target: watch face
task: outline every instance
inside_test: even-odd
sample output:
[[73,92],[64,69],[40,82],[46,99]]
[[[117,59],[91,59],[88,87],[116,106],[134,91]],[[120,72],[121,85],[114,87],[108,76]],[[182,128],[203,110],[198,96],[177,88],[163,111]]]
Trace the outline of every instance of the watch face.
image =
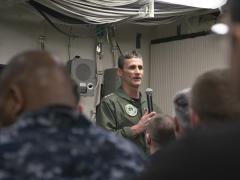
[[128,115],[132,117],[136,116],[138,111],[136,107],[131,104],[127,104],[125,107],[125,110]]

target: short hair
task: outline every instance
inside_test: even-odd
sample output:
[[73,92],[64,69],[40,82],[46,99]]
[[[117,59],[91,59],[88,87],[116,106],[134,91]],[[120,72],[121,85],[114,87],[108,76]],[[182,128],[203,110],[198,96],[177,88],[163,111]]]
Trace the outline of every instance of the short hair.
[[124,61],[127,59],[137,58],[142,59],[142,55],[138,52],[135,50],[131,50],[133,51],[126,52],[126,53],[119,56],[118,61],[118,68],[123,69],[124,65]]
[[233,100],[234,98],[232,94],[231,87],[230,74],[227,69],[216,69],[207,72],[199,76],[196,80],[192,88],[191,93],[191,107],[193,110],[199,117],[201,122],[216,122],[223,121],[231,119],[231,118],[235,114],[240,112],[235,108],[237,104],[234,105]]
[[153,141],[160,146],[164,146],[168,144],[170,142],[175,140],[176,139],[175,130],[175,125],[172,118],[168,115],[160,114],[156,114],[158,115],[154,116],[147,127],[147,132],[149,132]]
[[240,23],[240,10],[239,12],[240,6],[240,1],[238,0],[231,0],[230,3],[230,8],[231,20],[234,22]]
[[190,93],[191,89],[189,88],[187,88],[177,92],[173,99],[173,100],[175,115],[181,127],[184,129],[188,128],[190,125]]

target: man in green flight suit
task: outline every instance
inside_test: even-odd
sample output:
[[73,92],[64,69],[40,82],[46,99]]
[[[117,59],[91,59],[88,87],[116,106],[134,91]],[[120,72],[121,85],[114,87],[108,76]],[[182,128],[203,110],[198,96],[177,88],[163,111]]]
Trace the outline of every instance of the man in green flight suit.
[[132,51],[120,56],[118,60],[118,74],[121,79],[121,87],[119,88],[113,93],[104,97],[101,101],[100,105],[97,109],[96,123],[102,127],[126,138],[132,140],[136,144],[146,153],[148,152],[145,142],[144,135],[146,128],[149,123],[151,119],[159,110],[155,105],[154,108],[154,112],[148,113],[147,108],[147,102],[145,98],[141,94],[139,90],[142,80],[144,72],[142,56],[136,51]]

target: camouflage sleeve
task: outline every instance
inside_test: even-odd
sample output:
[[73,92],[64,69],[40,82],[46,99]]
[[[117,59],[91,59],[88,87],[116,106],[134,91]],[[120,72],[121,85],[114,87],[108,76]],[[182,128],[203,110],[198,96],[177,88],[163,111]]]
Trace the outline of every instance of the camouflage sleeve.
[[96,120],[97,125],[101,126],[102,127],[107,130],[111,131],[118,135],[131,139],[135,138],[130,127],[128,126],[119,129],[117,125],[117,119],[113,105],[108,101],[107,100],[103,100],[97,109]]

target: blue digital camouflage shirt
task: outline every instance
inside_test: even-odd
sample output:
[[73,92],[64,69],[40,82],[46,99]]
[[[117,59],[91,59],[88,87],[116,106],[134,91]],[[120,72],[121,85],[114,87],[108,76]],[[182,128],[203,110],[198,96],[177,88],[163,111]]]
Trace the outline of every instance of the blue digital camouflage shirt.
[[15,124],[8,128],[1,129],[0,134],[0,179],[3,180],[51,180],[109,180],[130,179],[140,172],[143,168],[144,160],[143,156],[139,150],[134,145],[127,141],[110,133],[106,132],[100,128],[93,125],[83,116],[68,107],[62,106],[52,106],[33,112],[25,113],[17,120]]

